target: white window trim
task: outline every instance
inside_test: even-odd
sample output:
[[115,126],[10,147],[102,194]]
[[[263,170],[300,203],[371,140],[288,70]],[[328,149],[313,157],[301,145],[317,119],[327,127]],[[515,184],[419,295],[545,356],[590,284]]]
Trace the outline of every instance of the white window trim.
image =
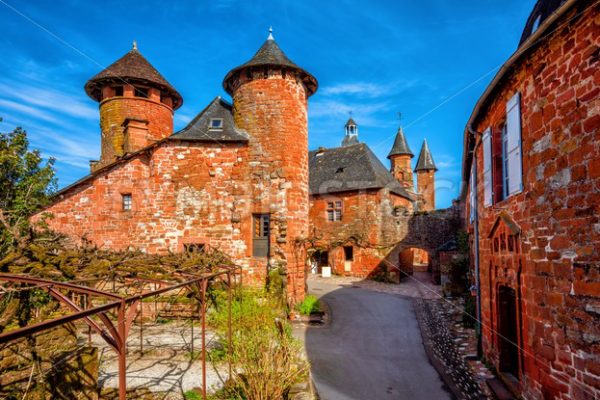
[[[223,128],[224,121],[223,118],[210,118],[209,123],[209,130],[222,130]],[[218,127],[213,127],[213,121],[220,121],[220,126]]]

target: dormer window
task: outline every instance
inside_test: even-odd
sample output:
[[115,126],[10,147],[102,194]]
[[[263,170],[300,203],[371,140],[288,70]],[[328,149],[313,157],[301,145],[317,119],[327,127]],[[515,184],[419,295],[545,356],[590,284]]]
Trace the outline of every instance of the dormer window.
[[211,118],[209,122],[209,129],[214,130],[218,130],[223,129],[223,119],[221,118]]

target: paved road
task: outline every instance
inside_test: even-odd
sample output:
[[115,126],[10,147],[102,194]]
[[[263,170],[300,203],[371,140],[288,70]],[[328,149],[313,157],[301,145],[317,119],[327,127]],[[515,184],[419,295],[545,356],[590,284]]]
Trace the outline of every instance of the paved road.
[[434,368],[430,364],[424,350],[420,333],[410,299],[362,289],[328,284],[318,281],[310,281],[310,291],[324,300],[329,307],[331,315],[330,324],[324,327],[309,327],[304,334],[308,356],[310,360],[315,383],[322,400],[369,400],[390,399],[425,400],[450,399],[450,395],[442,388],[442,382]]

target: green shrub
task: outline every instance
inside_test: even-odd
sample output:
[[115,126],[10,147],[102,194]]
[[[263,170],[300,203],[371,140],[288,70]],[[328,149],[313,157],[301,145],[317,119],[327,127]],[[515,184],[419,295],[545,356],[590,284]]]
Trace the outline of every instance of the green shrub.
[[312,295],[307,295],[303,301],[296,306],[297,310],[303,315],[310,315],[311,313],[320,311],[320,304],[318,298]]
[[[293,384],[306,377],[309,369],[307,361],[302,357],[302,346],[293,336],[279,297],[264,290],[245,289],[236,293],[232,306],[232,322],[233,330],[231,348],[231,359],[233,366],[233,375],[226,391],[229,399],[242,398],[256,400],[280,400]],[[227,343],[228,331],[228,315],[227,292],[216,294],[216,310],[209,315],[210,323],[215,327],[221,343]]]

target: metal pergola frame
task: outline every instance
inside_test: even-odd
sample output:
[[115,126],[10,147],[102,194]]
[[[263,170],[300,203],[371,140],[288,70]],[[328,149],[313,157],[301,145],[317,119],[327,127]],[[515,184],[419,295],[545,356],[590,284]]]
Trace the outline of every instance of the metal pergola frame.
[[[216,278],[225,278],[228,292],[228,351],[231,352],[232,329],[232,275],[239,275],[241,285],[242,279],[242,269],[238,266],[219,266],[217,270],[202,274],[175,272],[173,276],[183,280],[175,282],[134,277],[126,277],[126,279],[145,284],[154,283],[164,287],[129,296],[124,296],[82,285],[80,283],[97,281],[101,279],[82,280],[67,282],[55,281],[24,275],[0,273],[0,282],[11,284],[26,284],[28,289],[42,289],[61,304],[71,309],[72,313],[46,321],[33,324],[14,330],[0,334],[0,344],[2,344],[38,333],[73,321],[82,320],[88,325],[90,330],[96,331],[118,355],[118,382],[119,400],[126,400],[126,376],[127,338],[135,317],[138,306],[143,299],[178,289],[195,287],[200,294],[200,311],[202,347],[201,355],[202,371],[202,397],[206,400],[206,313],[207,309],[206,294],[209,282]],[[89,308],[84,308],[78,305],[60,291],[61,289],[86,296],[85,307],[91,306],[90,296],[97,296],[109,301],[104,304]],[[117,321],[116,327],[108,316],[108,312],[116,309]],[[100,319],[101,325],[90,318],[95,315]],[[229,357],[229,377],[232,371],[231,357]]]

